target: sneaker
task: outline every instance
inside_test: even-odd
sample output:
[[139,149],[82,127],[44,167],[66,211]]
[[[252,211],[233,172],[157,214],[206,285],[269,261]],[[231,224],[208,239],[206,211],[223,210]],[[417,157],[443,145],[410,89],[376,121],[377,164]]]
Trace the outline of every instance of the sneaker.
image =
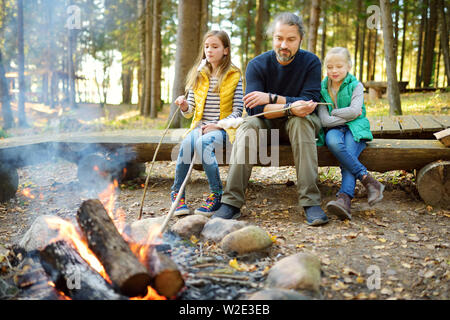
[[324,211],[322,210],[320,206],[311,206],[307,207],[304,207],[306,218],[306,223],[311,226],[315,226],[325,224],[328,222],[328,218]]
[[222,202],[220,207],[214,214],[211,218],[235,219],[239,218],[241,216],[240,209],[236,207],[223,203]]
[[[175,210],[174,215],[177,216],[186,215],[190,214],[190,211],[186,204],[185,199],[185,197],[181,197],[178,205]],[[172,203],[176,200],[177,194],[176,192],[172,191],[170,197],[171,195],[171,199]]]
[[221,205],[221,195],[217,193],[211,193],[207,198],[204,204],[199,208],[195,210],[195,214],[204,215],[202,216],[210,217],[214,214],[216,210],[218,210]]

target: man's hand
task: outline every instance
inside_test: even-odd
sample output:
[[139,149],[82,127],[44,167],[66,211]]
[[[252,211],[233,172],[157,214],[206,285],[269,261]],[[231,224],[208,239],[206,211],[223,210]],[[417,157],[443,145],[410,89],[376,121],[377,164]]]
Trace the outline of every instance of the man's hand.
[[244,105],[246,107],[251,109],[259,105],[264,105],[269,103],[269,94],[264,92],[254,91],[249,93],[243,97]]
[[317,105],[317,102],[313,102],[312,100],[308,101],[299,100],[294,102],[291,106],[295,106],[291,109],[292,114],[298,117],[305,117],[310,114],[314,111]]
[[215,123],[212,123],[204,125],[201,126],[202,134],[205,134],[212,131],[216,130],[220,130],[222,128]]
[[174,102],[176,105],[180,106],[180,109],[184,112],[186,112],[187,111],[189,106],[188,105],[187,101],[184,95],[182,95],[178,97],[177,98]]

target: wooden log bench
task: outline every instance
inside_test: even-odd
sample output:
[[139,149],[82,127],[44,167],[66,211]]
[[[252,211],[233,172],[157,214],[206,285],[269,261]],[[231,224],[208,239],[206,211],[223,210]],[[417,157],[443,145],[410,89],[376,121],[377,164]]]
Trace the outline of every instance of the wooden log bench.
[[[382,97],[382,94],[386,93],[388,86],[387,82],[385,81],[365,81],[367,82],[363,82],[364,87],[368,89],[369,95],[369,99],[374,100],[378,99]],[[406,87],[408,83],[407,81],[398,81],[400,93],[401,92],[402,93],[406,92]]]
[[[52,160],[61,157],[78,165],[78,180],[89,179],[96,180],[102,177],[99,172],[108,171],[119,176],[124,168],[131,163],[142,163],[151,161],[161,136],[162,130],[130,130],[125,131],[82,133],[66,133],[56,136],[46,135],[17,137],[0,140],[0,201],[5,201],[15,196],[19,183],[17,168]],[[360,161],[371,171],[384,172],[394,170],[418,170],[417,187],[424,201],[429,204],[450,207],[450,148],[446,148],[439,140],[409,139],[374,139],[361,154]],[[169,131],[163,141],[156,158],[157,161],[167,161],[176,160],[179,144],[186,129],[174,129]],[[326,147],[318,147],[318,154],[319,166],[338,166],[338,162]],[[290,145],[280,145],[278,166],[290,166],[294,164]],[[231,148],[226,148],[223,159],[223,165],[227,164]],[[95,170],[95,166],[102,166],[101,170]],[[273,165],[262,163],[258,160],[258,165]]]

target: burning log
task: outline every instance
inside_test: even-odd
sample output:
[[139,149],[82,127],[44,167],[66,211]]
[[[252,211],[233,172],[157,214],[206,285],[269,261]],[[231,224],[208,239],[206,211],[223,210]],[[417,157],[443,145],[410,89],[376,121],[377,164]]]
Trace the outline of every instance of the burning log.
[[169,298],[173,297],[182,289],[184,285],[184,281],[182,276],[175,262],[168,256],[163,253],[158,251],[154,249],[149,257],[148,262],[148,267],[150,271],[150,275],[152,279],[152,286],[159,294]]
[[18,176],[17,169],[10,165],[4,163],[0,163],[0,202],[4,202],[14,197],[18,188],[19,177]]
[[130,296],[143,296],[147,291],[147,287],[150,283],[151,278],[146,269],[132,252],[127,243],[117,229],[100,201],[91,199],[83,202],[77,213],[77,220],[86,237],[89,248],[94,252],[103,265],[112,282],[118,286],[123,294]]
[[64,241],[58,241],[49,245],[40,252],[41,263],[57,289],[61,290],[65,295],[75,300],[113,300],[124,299],[125,297],[115,292],[110,284],[83,259],[73,247]]

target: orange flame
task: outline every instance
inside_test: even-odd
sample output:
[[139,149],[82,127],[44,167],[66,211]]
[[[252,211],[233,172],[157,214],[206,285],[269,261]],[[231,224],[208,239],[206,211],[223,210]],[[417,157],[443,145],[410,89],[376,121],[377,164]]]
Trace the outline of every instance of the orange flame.
[[96,256],[89,248],[87,244],[81,237],[72,223],[63,219],[54,217],[46,217],[45,220],[49,227],[49,228],[54,229],[59,231],[58,236],[51,241],[54,242],[59,240],[63,240],[73,244],[80,255],[84,260],[106,280],[110,283],[112,283],[108,276],[103,266]]
[[154,289],[150,286],[148,286],[147,289],[147,294],[143,297],[133,297],[129,299],[131,300],[167,300],[167,298],[158,294],[155,289]]
[[121,209],[113,210],[115,209],[116,193],[117,188],[118,189],[119,185],[117,180],[114,180],[113,183],[109,184],[105,190],[101,192],[98,196],[100,201],[103,205],[109,216],[113,221],[118,231],[122,234],[125,226],[125,212]]

